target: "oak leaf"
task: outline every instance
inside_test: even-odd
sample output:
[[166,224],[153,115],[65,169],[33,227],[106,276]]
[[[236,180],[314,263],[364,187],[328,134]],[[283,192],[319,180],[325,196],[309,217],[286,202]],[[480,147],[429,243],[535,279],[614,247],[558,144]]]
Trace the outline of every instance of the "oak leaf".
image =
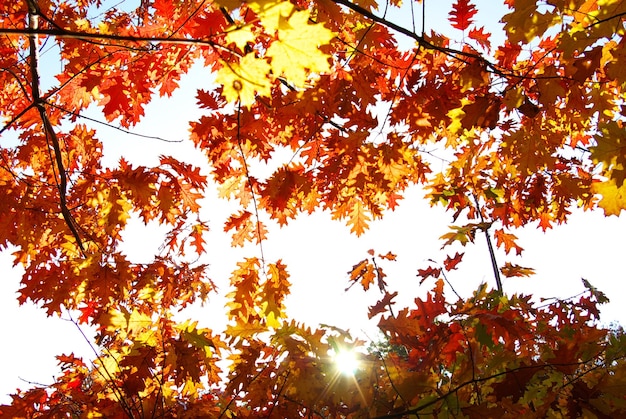
[[464,253],[459,253],[457,252],[454,257],[450,256],[447,257],[444,262],[444,267],[446,271],[450,271],[456,269],[457,265],[461,262],[462,258],[464,255]]
[[464,246],[469,242],[473,242],[476,229],[479,228],[479,225],[474,223],[470,223],[464,226],[451,226],[449,227],[452,231],[441,236],[440,239],[444,239],[446,240],[442,246],[442,249],[447,246],[450,245],[456,241],[458,241]]
[[474,28],[469,31],[468,37],[476,41],[480,46],[486,50],[491,50],[491,34],[486,32],[484,27],[479,28]]
[[523,250],[524,249],[517,244],[518,237],[513,234],[507,233],[502,229],[496,229],[494,232],[494,236],[498,247],[503,246],[505,251],[508,254],[513,248],[518,256],[522,254]]
[[[360,200],[352,198],[346,205],[348,213],[347,216],[348,218],[347,223],[351,228],[351,232],[355,233],[358,236],[362,235],[367,229],[371,220],[371,217],[364,204]],[[335,215],[332,217],[336,218],[340,217],[340,215]]]
[[427,278],[432,277],[437,279],[439,278],[441,274],[441,270],[440,268],[436,268],[432,266],[427,267],[429,268],[423,269],[418,269],[418,273],[417,276],[422,278],[420,282],[421,285]]
[[452,7],[452,10],[449,15],[449,20],[454,28],[461,30],[465,30],[473,23],[472,19],[477,12],[477,10],[473,4],[468,0],[456,0]]
[[362,286],[364,290],[368,290],[370,286],[374,282],[376,278],[376,274],[374,266],[368,259],[365,259],[353,266],[352,270],[348,272],[350,276],[350,280],[355,284],[358,280]]
[[389,309],[392,304],[394,304],[392,300],[398,295],[398,291],[391,293],[386,293],[382,300],[378,301],[374,306],[369,307],[368,318],[372,318],[379,314],[384,312]]
[[526,277],[534,275],[534,269],[526,267],[518,266],[520,265],[509,263],[511,262],[507,262],[499,269],[505,277]]

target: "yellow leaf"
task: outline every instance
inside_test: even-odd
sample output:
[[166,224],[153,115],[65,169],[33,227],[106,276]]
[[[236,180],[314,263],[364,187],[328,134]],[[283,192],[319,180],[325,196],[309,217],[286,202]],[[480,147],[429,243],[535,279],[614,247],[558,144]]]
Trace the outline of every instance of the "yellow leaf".
[[540,37],[551,27],[562,22],[557,10],[543,12],[538,12],[536,2],[527,2],[524,7],[516,7],[516,9],[503,17],[502,22],[505,23],[504,28],[509,37],[509,42],[516,44],[521,41],[528,43],[537,37]]
[[278,29],[278,39],[271,44],[267,51],[266,56],[271,58],[271,68],[275,75],[282,75],[291,83],[297,87],[304,87],[307,79],[307,73],[321,73],[330,71],[330,66],[328,61],[329,55],[320,51],[319,46],[326,44],[334,37],[334,33],[320,24],[309,24],[309,10],[294,12],[283,27]]
[[598,204],[599,207],[603,208],[605,215],[620,215],[622,209],[626,209],[626,181],[618,188],[614,179],[609,180],[604,182],[600,182],[592,184],[591,189],[593,193],[601,195],[602,198]]
[[[262,25],[269,35],[273,35],[280,28],[285,26],[287,20],[294,10],[294,6],[290,1],[274,0],[256,0],[248,3],[249,7],[257,14]],[[307,14],[308,19],[308,11]]]
[[280,328],[281,324],[281,323],[276,317],[276,316],[274,312],[268,312],[270,313],[265,316],[267,326],[275,329]]
[[88,20],[84,18],[78,18],[80,19],[76,19],[74,22],[76,26],[77,30],[84,31],[90,30],[91,26]]
[[212,356],[214,346],[213,341],[210,336],[210,329],[205,329],[197,328],[197,322],[188,320],[176,326],[176,327],[180,332],[182,338],[197,348],[203,351],[205,356],[208,357]]
[[247,27],[237,28],[237,27],[227,33],[226,38],[226,43],[235,43],[238,48],[242,49],[250,42],[254,41],[256,38],[256,36],[251,29],[251,27]]
[[[464,130],[462,122],[463,117],[465,116],[465,111],[461,108],[456,108],[448,111],[446,115],[450,118],[450,123],[447,128],[447,131],[454,137],[460,133]],[[461,102],[464,105],[470,101],[464,98],[463,98]]]
[[594,18],[597,13],[593,13],[598,10],[598,5],[597,0],[587,0],[583,5],[578,8],[573,14],[575,26],[578,26],[582,31],[585,25]]
[[254,53],[249,53],[241,58],[238,63],[225,63],[223,67],[218,71],[216,78],[216,82],[223,85],[223,95],[230,103],[239,100],[242,106],[248,107],[255,102],[255,93],[261,96],[269,97],[271,94],[271,84],[268,78],[270,70],[270,66],[264,59],[256,57]]
[[612,51],[617,47],[617,43],[615,41],[611,40],[602,46],[602,55],[600,61],[600,69],[604,69],[608,62],[609,63],[615,61],[615,57],[613,56]]

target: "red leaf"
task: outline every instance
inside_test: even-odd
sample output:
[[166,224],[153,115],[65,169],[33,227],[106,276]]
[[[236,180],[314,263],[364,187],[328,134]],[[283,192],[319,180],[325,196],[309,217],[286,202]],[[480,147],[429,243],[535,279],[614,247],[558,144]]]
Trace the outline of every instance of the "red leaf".
[[522,49],[520,45],[516,44],[512,44],[507,40],[503,45],[499,47],[496,53],[496,58],[499,65],[503,67],[508,68],[512,66],[516,62],[519,55]]
[[454,28],[461,30],[465,30],[473,23],[472,18],[477,12],[475,6],[468,1],[470,0],[457,0],[453,6],[453,10],[449,13],[449,20]]
[[398,292],[394,292],[393,294],[385,293],[384,298],[369,308],[369,312],[368,317],[370,319],[382,312],[386,311],[387,307],[394,303],[392,301],[398,294]]
[[447,271],[450,271],[456,269],[456,267],[461,261],[464,254],[465,253],[458,253],[458,251],[454,257],[448,256],[444,262],[444,266]]
[[439,277],[441,273],[441,269],[430,266],[426,269],[418,269],[418,277],[422,277],[422,279],[419,284],[421,284],[427,279],[431,276],[434,278],[438,278]]
[[198,89],[196,95],[197,103],[200,108],[212,110],[217,110],[225,104],[219,95],[214,91],[207,91],[203,89]]

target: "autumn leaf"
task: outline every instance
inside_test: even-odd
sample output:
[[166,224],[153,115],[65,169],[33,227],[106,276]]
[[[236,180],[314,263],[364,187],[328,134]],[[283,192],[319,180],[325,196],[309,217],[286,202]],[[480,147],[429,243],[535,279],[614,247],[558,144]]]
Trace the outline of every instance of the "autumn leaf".
[[362,235],[368,227],[371,218],[363,204],[358,200],[351,200],[351,209],[349,209],[348,218],[347,224],[351,226],[351,232],[355,233],[358,236]]
[[382,300],[381,300],[374,305],[369,308],[368,317],[370,319],[374,317],[378,314],[382,313],[388,310],[389,306],[393,305],[393,300],[398,294],[398,292],[391,293],[393,294],[386,293]]
[[281,327],[281,321],[285,316],[285,311],[284,300],[289,293],[290,284],[288,280],[289,276],[286,270],[286,266],[280,261],[268,266],[268,277],[262,289],[260,296],[264,303],[264,314],[268,326],[275,328]]
[[591,188],[592,192],[601,196],[601,199],[598,204],[604,211],[605,215],[620,215],[622,210],[626,209],[626,181],[618,188],[614,179],[611,180],[593,183]]
[[464,114],[461,120],[462,126],[467,129],[471,129],[473,127],[477,127],[493,129],[497,126],[499,120],[500,106],[500,102],[499,98],[481,96],[476,98],[474,102],[465,105],[462,109]]
[[192,240],[192,244],[195,248],[197,253],[200,254],[204,253],[204,249],[205,241],[202,233],[208,230],[206,226],[202,223],[192,225],[192,230],[191,234]]
[[216,75],[216,82],[223,85],[222,94],[228,102],[240,102],[242,106],[249,107],[255,102],[256,94],[263,96],[271,96],[271,83],[268,77],[271,68],[265,59],[256,57],[254,53],[249,53],[240,58],[238,62],[225,62]]
[[224,231],[227,232],[233,230],[232,237],[232,246],[244,246],[245,243],[249,241],[254,241],[258,242],[263,240],[267,232],[265,226],[260,222],[255,220],[251,213],[248,211],[242,211],[237,214],[232,214],[224,225]]
[[288,18],[284,29],[279,30],[278,39],[272,43],[266,52],[266,56],[270,58],[272,72],[276,75],[283,75],[287,81],[297,87],[304,87],[307,80],[307,73],[321,74],[330,71],[329,56],[321,51],[319,47],[326,44],[334,38],[334,33],[319,23],[315,24],[309,23],[309,11],[296,11]]
[[397,259],[397,255],[391,252],[387,252],[386,254],[379,254],[379,257],[390,261],[394,261]]
[[226,38],[227,43],[234,43],[239,49],[243,50],[248,43],[252,42],[256,39],[257,35],[253,31],[248,28],[244,28],[236,27],[227,33]]
[[275,32],[287,29],[291,26],[288,22],[288,19],[294,14],[294,6],[292,3],[278,0],[253,0],[248,3],[250,8],[256,13],[265,29],[270,35],[274,35]]
[[198,89],[197,94],[196,92],[197,103],[200,108],[212,110],[217,110],[225,104],[222,100],[221,102],[219,96],[215,91],[209,91],[202,89]]
[[526,277],[530,276],[534,274],[534,269],[521,266],[507,262],[499,269],[505,277]]
[[206,357],[212,356],[215,345],[210,337],[212,333],[207,329],[201,329],[197,327],[197,322],[186,321],[176,326],[176,328],[180,331],[182,339],[190,343],[198,349],[203,352]]
[[353,266],[352,270],[348,272],[350,279],[353,283],[360,282],[364,290],[368,290],[370,286],[376,278],[376,274],[374,266],[369,260],[365,259]]
[[441,274],[441,269],[430,266],[428,268],[424,269],[418,269],[418,273],[417,276],[422,278],[420,282],[421,285],[427,278],[432,277],[438,279]]
[[495,229],[494,232],[494,236],[498,247],[504,246],[504,251],[508,254],[513,248],[518,256],[522,254],[523,250],[517,243],[518,238],[513,234],[507,233],[502,229]]
[[522,7],[504,16],[502,20],[505,24],[503,29],[507,32],[509,41],[514,45],[521,41],[528,43],[536,37],[544,35],[548,29],[554,25],[559,24],[560,20],[557,12],[555,10],[542,12],[535,9],[534,5],[528,4],[526,7]]
[[475,28],[471,29],[468,33],[468,37],[476,41],[480,46],[486,50],[490,50],[491,46],[491,34],[485,32],[485,27]]
[[473,242],[475,231],[479,225],[472,223],[463,226],[451,226],[449,227],[452,231],[441,236],[440,239],[446,239],[445,243],[442,245],[442,249],[447,246],[450,245],[456,241],[458,241],[464,246],[469,242]]
[[444,267],[446,271],[450,271],[456,269],[457,265],[461,262],[464,253],[459,253],[457,252],[454,257],[448,256],[444,262]]
[[456,0],[452,7],[452,10],[449,15],[449,20],[454,28],[461,30],[465,30],[473,23],[472,19],[477,12],[475,6],[468,0]]

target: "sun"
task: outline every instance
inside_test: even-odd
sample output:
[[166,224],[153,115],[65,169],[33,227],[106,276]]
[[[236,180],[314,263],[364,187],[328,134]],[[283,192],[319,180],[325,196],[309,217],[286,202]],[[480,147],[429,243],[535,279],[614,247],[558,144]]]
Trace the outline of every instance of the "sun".
[[334,362],[337,368],[342,374],[347,375],[352,375],[356,372],[359,367],[359,361],[357,353],[353,351],[349,350],[341,350],[334,355]]

